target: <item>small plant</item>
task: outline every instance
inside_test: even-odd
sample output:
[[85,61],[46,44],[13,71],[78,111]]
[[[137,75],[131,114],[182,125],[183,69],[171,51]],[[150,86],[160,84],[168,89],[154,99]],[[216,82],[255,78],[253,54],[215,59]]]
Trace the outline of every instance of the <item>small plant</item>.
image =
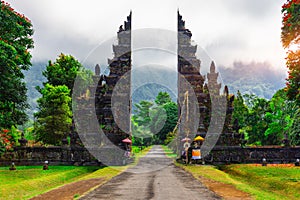
[[74,194],[73,198],[76,199],[81,196],[79,195],[81,194]]
[[9,134],[10,131],[8,129],[4,129],[0,131],[0,154],[2,154],[7,151],[11,149],[13,146],[12,138]]
[[105,128],[105,125],[101,124],[100,123],[100,128],[103,129]]

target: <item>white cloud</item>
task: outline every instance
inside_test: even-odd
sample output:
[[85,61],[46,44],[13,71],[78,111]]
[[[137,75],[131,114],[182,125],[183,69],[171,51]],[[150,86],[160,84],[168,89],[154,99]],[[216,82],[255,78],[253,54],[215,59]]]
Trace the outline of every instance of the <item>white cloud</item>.
[[133,29],[148,28],[161,28],[176,31],[177,21],[177,9],[179,8],[186,23],[186,27],[192,31],[193,37],[197,44],[207,50],[209,56],[221,65],[230,66],[234,61],[239,60],[248,62],[253,61],[262,62],[266,61],[272,64],[277,69],[284,68],[284,52],[281,46],[280,39],[281,15],[280,11],[283,1],[257,0],[246,1],[236,0],[213,0],[209,1],[199,0],[184,1],[160,0],[145,1],[135,0],[120,1],[114,0],[107,1],[91,0],[82,1],[76,0],[28,0],[24,1],[16,0],[8,0],[17,11],[23,13],[31,19],[33,23],[35,31],[34,39],[35,41],[35,48],[33,51],[34,59],[38,60],[45,59],[55,59],[60,52],[70,53],[82,60],[87,56],[90,50],[102,41],[115,36],[119,26],[122,24],[131,9],[133,12]]

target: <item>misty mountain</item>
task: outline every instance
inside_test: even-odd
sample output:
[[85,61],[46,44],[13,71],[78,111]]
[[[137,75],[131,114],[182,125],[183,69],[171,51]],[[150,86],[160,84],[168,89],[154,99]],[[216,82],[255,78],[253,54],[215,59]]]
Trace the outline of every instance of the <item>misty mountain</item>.
[[220,66],[218,69],[220,75],[223,80],[224,84],[228,86],[230,93],[236,94],[238,90],[242,93],[254,94],[260,97],[268,99],[272,98],[272,97],[276,91],[284,87],[285,87],[285,79],[287,75],[284,71],[278,71],[274,70],[270,64],[266,63],[256,63],[254,62],[247,64],[240,62],[236,62],[233,64],[233,68],[225,68],[224,66]]
[[[282,72],[275,71],[268,63],[251,63],[247,64],[240,62],[235,62],[232,68],[227,68],[223,66],[219,66],[217,69],[223,81],[223,83],[229,87],[229,92],[235,94],[236,94],[239,89],[242,93],[250,93],[265,98],[270,99],[276,91],[284,87],[286,74]],[[154,101],[155,98],[160,91],[168,92],[174,102],[176,102],[177,94],[177,74],[176,70],[170,68],[151,64],[153,65],[146,65],[141,67],[133,68],[132,73],[132,101],[133,105],[143,100]],[[42,86],[42,83],[46,81],[42,74],[48,62],[38,62],[33,64],[29,71],[25,71],[25,80],[28,90],[27,94],[29,103],[31,108],[27,113],[32,117],[33,113],[37,111],[37,105],[36,101],[40,96],[39,92],[34,88],[37,86]],[[108,74],[110,70],[102,68],[101,71],[106,74]]]
[[27,110],[27,114],[28,114],[30,118],[33,118],[33,113],[37,112],[37,99],[41,97],[41,95],[36,89],[37,86],[41,86],[40,87],[44,84],[41,84],[46,81],[46,78],[42,75],[42,71],[44,71],[46,67],[46,63],[48,62],[35,62],[37,63],[33,63],[32,68],[31,66],[30,70],[26,71],[23,72],[25,77],[24,81],[26,82],[27,90],[28,102],[30,106],[30,109]]
[[164,92],[168,92],[170,94],[171,98],[174,102],[177,102],[177,71],[167,68],[163,68],[160,66],[152,64],[137,68],[132,70],[131,78],[132,82],[132,99],[133,111],[135,111],[135,104],[140,102],[142,100],[152,101],[153,102],[160,91]]

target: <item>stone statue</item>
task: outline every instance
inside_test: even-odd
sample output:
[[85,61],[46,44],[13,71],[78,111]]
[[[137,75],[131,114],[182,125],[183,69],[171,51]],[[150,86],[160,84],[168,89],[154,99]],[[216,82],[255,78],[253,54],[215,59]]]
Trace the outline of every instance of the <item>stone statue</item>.
[[227,85],[225,85],[224,90],[224,95],[228,96],[229,94],[229,90]]
[[120,32],[124,31],[123,26],[124,25],[120,25],[118,33],[119,32]]
[[97,64],[95,67],[95,75],[98,76],[99,76],[101,71],[100,70],[100,66]]

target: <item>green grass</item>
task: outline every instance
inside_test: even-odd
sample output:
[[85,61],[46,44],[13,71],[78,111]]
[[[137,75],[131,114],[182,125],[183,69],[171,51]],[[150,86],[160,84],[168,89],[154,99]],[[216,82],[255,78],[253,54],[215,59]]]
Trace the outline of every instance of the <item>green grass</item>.
[[[232,177],[237,180],[248,185],[256,190],[265,192],[269,194],[270,199],[300,199],[300,167],[295,167],[291,164],[292,165],[276,165],[265,167],[258,165],[236,165],[222,166],[221,169],[227,173]],[[264,195],[256,195],[257,199],[266,199]]]
[[[300,199],[300,167],[296,167],[292,164],[280,165],[270,165],[270,164],[266,167],[264,167],[259,164],[250,164],[228,165],[215,166],[205,165],[185,165],[176,163],[174,164],[184,169],[192,174],[195,178],[199,179],[203,177],[219,182],[232,185],[238,189],[245,192],[250,194],[254,199],[263,200],[283,200]],[[162,146],[167,156],[172,158],[176,158],[176,154],[166,146]]]
[[102,178],[106,181],[119,174],[125,170],[129,167],[135,165],[140,157],[144,156],[152,147],[144,148],[141,152],[135,154],[135,160],[132,164],[125,166],[100,167],[88,166],[49,166],[49,170],[42,170],[42,166],[17,166],[17,171],[11,171],[7,169],[10,167],[0,167],[0,199],[11,200],[28,199],[39,194],[41,194],[53,189],[61,186],[68,183],[95,178]]
[[147,146],[149,147],[144,147],[142,151],[137,152],[139,153],[134,153],[133,151],[134,161],[131,165],[128,166],[133,166],[137,164],[139,159],[147,154],[153,146]]
[[167,157],[176,159],[177,155],[177,154],[174,153],[173,150],[171,150],[168,146],[162,145],[161,145]]
[[42,170],[42,166],[17,166],[17,170],[13,171],[9,171],[7,167],[0,167],[0,199],[27,199],[61,185],[75,181],[80,178],[95,171],[99,169],[99,167],[86,167],[64,166],[49,166],[49,170]]
[[238,189],[242,191],[246,192],[252,195],[256,199],[262,200],[269,199],[267,200],[299,199],[300,197],[300,167],[273,166],[263,167],[259,165],[245,165],[247,164],[220,166],[221,167],[209,166],[201,166],[189,165],[187,166],[179,164],[175,164],[181,167],[193,174],[195,178],[203,177],[220,182],[227,184],[233,185]]
[[143,149],[148,148],[145,146],[141,146],[143,147],[137,146],[132,146],[132,152],[136,154],[137,153],[141,152]]

